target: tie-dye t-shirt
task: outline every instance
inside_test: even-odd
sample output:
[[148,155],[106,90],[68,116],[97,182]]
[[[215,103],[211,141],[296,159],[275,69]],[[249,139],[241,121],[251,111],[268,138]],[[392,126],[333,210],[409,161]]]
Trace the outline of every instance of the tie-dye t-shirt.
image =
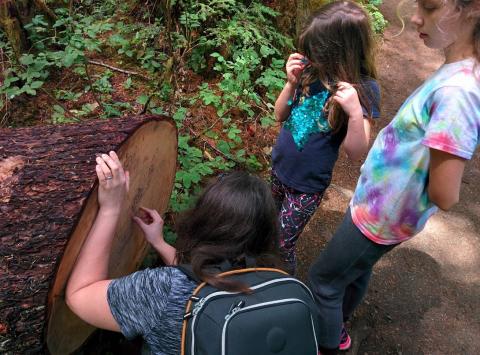
[[388,245],[405,241],[412,237],[423,229],[428,218],[437,211],[437,207],[428,199],[427,187],[430,156],[429,148],[440,150],[465,159],[471,158],[479,142],[480,126],[480,81],[473,76],[474,64],[473,58],[444,65],[436,72],[406,100],[391,123],[380,132],[371,149],[361,169],[361,174],[352,200],[350,204],[353,221],[363,234],[376,243]]

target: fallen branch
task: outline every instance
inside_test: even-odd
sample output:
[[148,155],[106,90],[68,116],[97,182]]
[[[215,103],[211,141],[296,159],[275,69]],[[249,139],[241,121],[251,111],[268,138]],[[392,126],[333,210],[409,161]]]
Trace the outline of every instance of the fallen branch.
[[76,116],[71,113],[70,110],[59,101],[57,100],[53,94],[52,94],[47,90],[41,87],[40,90],[42,91],[48,96],[59,106],[63,109],[65,114],[76,121],[80,121],[80,119]]
[[153,94],[149,96],[141,111],[138,113],[141,115],[145,114],[147,111],[149,105],[153,96]]
[[126,74],[138,76],[146,80],[150,80],[152,79],[140,73],[133,71],[131,71],[112,66],[111,65],[96,61],[92,60],[88,60],[88,63],[91,64],[99,66],[105,67],[114,71],[115,71]]

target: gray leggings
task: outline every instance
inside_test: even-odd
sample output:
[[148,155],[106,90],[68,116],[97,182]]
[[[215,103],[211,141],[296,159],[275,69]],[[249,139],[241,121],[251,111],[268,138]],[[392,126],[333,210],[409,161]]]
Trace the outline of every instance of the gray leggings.
[[348,209],[342,222],[325,249],[314,262],[309,271],[308,282],[316,301],[318,311],[320,328],[318,341],[320,346],[329,349],[339,348],[342,325],[352,314],[363,298],[366,292],[374,264],[386,253],[395,247],[395,245],[382,245],[372,242],[362,234],[352,221],[350,209]]

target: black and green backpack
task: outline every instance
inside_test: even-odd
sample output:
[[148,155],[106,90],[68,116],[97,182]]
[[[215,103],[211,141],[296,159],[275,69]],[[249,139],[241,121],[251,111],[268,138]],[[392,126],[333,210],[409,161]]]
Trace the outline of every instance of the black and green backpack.
[[[221,291],[203,282],[195,289],[187,304],[183,325],[181,355],[274,355],[317,355],[317,321],[314,300],[311,292],[302,282],[280,270],[267,268],[247,268],[223,272],[220,276],[237,280],[250,286],[252,292],[248,294],[235,292]],[[193,280],[200,282],[189,266],[178,267]]]

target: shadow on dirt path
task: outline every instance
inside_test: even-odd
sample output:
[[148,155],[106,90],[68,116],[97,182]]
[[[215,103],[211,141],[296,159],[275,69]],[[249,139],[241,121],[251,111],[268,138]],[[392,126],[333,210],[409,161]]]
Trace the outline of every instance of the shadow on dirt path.
[[[365,302],[358,309],[351,325],[353,348],[346,354],[480,354],[480,232],[480,151],[467,165],[462,188],[461,202],[449,213],[440,212],[431,219],[421,234],[396,248],[377,264]],[[413,27],[408,22],[408,16],[412,9],[410,3],[401,11],[405,16],[407,26],[401,35],[397,36],[402,26],[394,14],[398,1],[386,0],[381,9],[391,24],[385,34],[385,39],[380,48],[378,59],[379,76],[383,97],[383,117],[375,128],[374,135],[391,120],[402,103],[442,62],[441,54],[425,47]],[[335,169],[333,183],[327,192],[321,207],[308,225],[298,245],[299,276],[304,279],[309,266],[323,248],[342,218],[358,176],[361,163],[352,165],[343,156]]]

